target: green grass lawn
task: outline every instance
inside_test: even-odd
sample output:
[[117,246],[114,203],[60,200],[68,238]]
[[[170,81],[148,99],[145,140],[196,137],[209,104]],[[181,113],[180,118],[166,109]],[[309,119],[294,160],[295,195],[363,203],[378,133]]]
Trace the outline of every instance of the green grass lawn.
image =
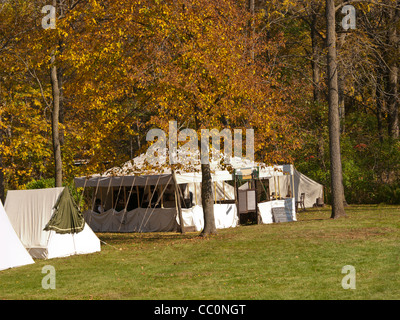
[[[377,205],[347,207],[347,218],[335,220],[330,219],[330,208],[308,210],[298,213],[298,222],[267,225],[252,225],[218,231],[217,235],[205,238],[199,237],[199,233],[176,234],[172,233],[130,234],[97,234],[106,244],[102,244],[102,251],[94,254],[47,260],[37,260],[31,265],[0,271],[0,299],[219,299],[366,299],[400,299],[400,207]],[[52,265],[56,271],[56,289],[43,290],[41,283],[44,276],[41,269],[46,265]],[[353,265],[356,271],[356,289],[343,289],[341,284],[344,276],[341,272],[344,265]]]

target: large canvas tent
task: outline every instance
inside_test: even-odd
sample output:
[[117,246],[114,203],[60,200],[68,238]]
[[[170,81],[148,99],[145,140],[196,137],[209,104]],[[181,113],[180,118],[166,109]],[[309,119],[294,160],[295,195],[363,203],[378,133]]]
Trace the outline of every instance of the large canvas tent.
[[24,247],[13,228],[0,200],[0,270],[4,270],[10,268],[31,264],[35,263],[32,258]]
[[78,254],[86,254],[100,251],[100,241],[95,234],[82,218],[82,215],[74,204],[68,189],[69,188],[60,188],[39,189],[31,190],[18,190],[8,191],[5,206],[9,219],[14,229],[21,241],[32,257],[37,258],[49,259],[59,257],[63,257]]
[[[125,232],[175,231],[182,227],[200,231],[204,225],[200,194],[200,184],[202,180],[199,157],[187,157],[184,151],[179,150],[181,157],[179,161],[181,168],[173,172],[168,165],[156,165],[149,163],[145,153],[127,162],[123,166],[110,169],[102,174],[75,178],[75,187],[80,188],[93,188],[92,208],[85,212],[85,218],[94,231]],[[233,171],[254,167],[259,168],[258,179],[268,179],[274,177],[294,174],[292,165],[274,166],[268,166],[237,157],[231,157],[226,161],[221,161],[224,156],[218,152],[210,161],[211,173],[213,185],[214,209],[216,228],[236,227],[239,223],[236,200],[237,196],[235,189],[232,185],[234,180]],[[283,208],[296,221],[294,198],[280,199],[272,206],[260,206],[261,223],[269,223],[273,221],[271,210],[274,206]],[[99,198],[106,208],[104,213],[95,213],[95,198]],[[189,200],[190,206],[182,205],[180,209],[177,199],[181,196],[184,200]],[[118,201],[122,197],[124,205],[118,208]],[[143,199],[147,200],[143,207]],[[168,195],[173,195],[169,200]]]

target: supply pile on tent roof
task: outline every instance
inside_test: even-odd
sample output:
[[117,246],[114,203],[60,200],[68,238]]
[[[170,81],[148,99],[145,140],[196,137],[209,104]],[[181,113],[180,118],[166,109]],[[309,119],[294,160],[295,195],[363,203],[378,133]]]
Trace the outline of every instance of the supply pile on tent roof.
[[35,263],[32,258],[24,247],[13,228],[0,200],[0,270],[31,264]]
[[[168,151],[160,151],[160,157],[156,160],[162,165],[158,165],[144,153],[125,163],[120,167],[115,167],[108,170],[102,174],[97,174],[86,177],[78,177],[74,179],[76,187],[114,187],[135,185],[140,186],[162,184],[168,184],[172,173],[171,167],[165,159]],[[259,178],[271,177],[281,175],[290,174],[291,170],[291,165],[272,166],[268,166],[263,163],[257,163],[241,157],[226,157],[218,151],[214,151],[212,157],[210,157],[210,165],[212,181],[230,181],[233,179],[232,174],[234,169],[239,169],[255,167],[260,167]],[[186,150],[182,149],[178,149],[178,168],[175,168],[176,180],[178,184],[194,183],[202,181],[200,157],[198,152],[190,153]]]
[[85,254],[100,251],[100,241],[91,229],[84,221],[83,217],[74,203],[68,188],[52,188],[44,189],[8,191],[5,206],[5,210],[14,229],[21,241],[33,258],[51,258],[62,257],[77,254]]

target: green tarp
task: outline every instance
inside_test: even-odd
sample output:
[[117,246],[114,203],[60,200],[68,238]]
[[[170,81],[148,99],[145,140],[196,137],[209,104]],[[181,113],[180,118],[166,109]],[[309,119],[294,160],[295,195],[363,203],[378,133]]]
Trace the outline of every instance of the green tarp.
[[82,231],[85,225],[84,218],[78,207],[73,199],[68,187],[65,187],[53,208],[54,212],[51,218],[43,230],[48,231],[52,230],[60,234],[74,233],[78,233]]

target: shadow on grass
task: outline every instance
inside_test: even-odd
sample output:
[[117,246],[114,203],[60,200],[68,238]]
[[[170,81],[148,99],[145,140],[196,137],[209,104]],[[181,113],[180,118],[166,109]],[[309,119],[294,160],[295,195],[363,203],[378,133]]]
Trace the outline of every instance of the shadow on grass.
[[200,236],[200,232],[192,232],[183,234],[179,233],[170,232],[166,233],[96,233],[99,239],[105,242],[113,242],[111,243],[126,242],[150,243],[159,242],[164,242],[180,240],[187,240],[204,239]]

